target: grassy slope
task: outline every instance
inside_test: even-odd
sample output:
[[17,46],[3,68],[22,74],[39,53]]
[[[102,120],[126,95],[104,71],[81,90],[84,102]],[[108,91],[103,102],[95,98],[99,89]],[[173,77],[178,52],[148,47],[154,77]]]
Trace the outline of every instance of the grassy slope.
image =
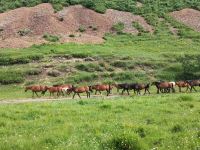
[[[200,145],[199,134],[199,112],[200,108],[199,101],[199,94],[192,94],[190,95],[180,94],[174,95],[164,95],[145,97],[119,98],[111,100],[94,100],[72,101],[60,102],[29,104],[7,105],[0,105],[0,149],[63,149],[105,149],[116,145],[116,140],[120,142],[125,142],[125,139],[131,144],[138,147],[138,149],[150,149],[157,148],[163,150],[167,149],[172,150],[179,149],[186,150],[195,149]],[[119,139],[124,135],[124,139]]]

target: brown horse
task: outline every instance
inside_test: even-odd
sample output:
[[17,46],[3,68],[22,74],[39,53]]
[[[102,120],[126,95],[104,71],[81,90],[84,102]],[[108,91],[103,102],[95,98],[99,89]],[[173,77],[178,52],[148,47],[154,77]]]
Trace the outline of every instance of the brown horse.
[[47,88],[50,94],[50,98],[53,94],[53,97],[56,92],[57,96],[61,96],[60,95],[62,91],[62,88],[58,86],[56,87],[49,87]]
[[65,94],[69,95],[70,94],[69,89],[73,88],[72,87],[72,85],[70,84],[65,84],[63,85],[53,85],[53,87],[60,87],[61,89],[60,93],[64,96]]
[[156,81],[158,82],[153,82],[152,85],[155,85],[157,89],[157,93],[158,95],[160,91],[161,93],[164,89],[164,91],[169,91],[170,94],[170,90],[171,88],[172,92],[176,92],[175,91],[173,84],[168,82],[162,81]]
[[181,88],[187,87],[186,92],[187,92],[189,88],[189,84],[185,81],[179,81],[174,84],[179,87],[179,92],[183,92],[181,90]]
[[32,95],[33,98],[35,93],[37,96],[38,97],[39,97],[38,92],[41,92],[42,95],[46,95],[45,94],[48,88],[47,86],[28,86],[26,87],[25,88],[25,92],[28,92],[26,91],[31,90],[33,94]]
[[197,90],[195,88],[195,86],[200,86],[200,80],[187,80],[189,81],[185,81],[189,84],[190,88],[190,92],[192,92],[192,89],[195,89],[193,90],[197,92]]
[[75,87],[73,85],[72,88],[67,91],[72,92],[74,92],[73,98],[73,100],[76,94],[80,97],[78,98],[82,98],[80,96],[80,93],[86,93],[87,94],[87,98],[90,98],[90,92],[92,92],[92,90],[91,86],[76,87]]
[[135,89],[137,93],[137,95],[141,94],[140,91],[144,89],[145,90],[144,95],[145,95],[147,91],[149,95],[150,93],[149,89],[150,87],[150,83],[147,84],[137,84],[135,85]]
[[111,84],[107,85],[106,84],[104,85],[94,85],[90,87],[94,90],[95,90],[95,95],[96,95],[98,91],[101,95],[101,91],[106,91],[107,93],[107,97],[109,95],[113,87],[114,86],[109,85]]

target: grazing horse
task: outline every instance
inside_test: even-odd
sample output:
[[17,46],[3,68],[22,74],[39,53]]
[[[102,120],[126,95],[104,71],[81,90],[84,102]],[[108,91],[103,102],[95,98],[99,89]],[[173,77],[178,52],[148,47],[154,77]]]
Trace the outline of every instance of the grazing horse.
[[38,97],[39,97],[37,93],[37,92],[41,92],[42,95],[46,95],[45,94],[48,88],[47,86],[29,86],[25,87],[25,92],[28,92],[26,91],[31,90],[33,94],[32,96],[33,98],[35,93],[37,96]]
[[157,89],[157,94],[159,94],[160,90],[162,93],[163,89],[165,91],[169,91],[169,93],[171,88],[173,93],[174,91],[175,93],[175,91],[174,87],[172,83],[160,81],[155,81],[157,82],[154,82],[150,85],[155,85]]
[[60,96],[61,91],[62,93],[62,88],[58,86],[54,87],[55,86],[52,87],[48,87],[48,90],[50,94],[50,98],[53,94],[53,97],[56,92],[58,97],[59,96]]
[[122,96],[124,92],[127,91],[128,95],[130,95],[129,90],[134,90],[134,94],[136,90],[135,91],[137,83],[133,83],[129,84],[128,83],[124,83],[122,84],[117,84],[113,85],[117,88],[118,93],[120,88],[121,90],[122,88],[122,94],[121,92]]
[[197,92],[197,90],[195,88],[195,86],[200,86],[200,80],[187,80],[189,81],[185,81],[189,84],[190,88],[190,92],[192,92],[192,89],[195,89],[193,90]]
[[94,90],[95,90],[95,95],[96,95],[98,91],[101,95],[101,91],[106,91],[107,92],[107,96],[110,94],[113,87],[114,86],[109,85],[111,84],[107,85],[106,84],[104,85],[94,85],[90,87]]
[[179,81],[174,84],[177,85],[179,88],[179,92],[183,92],[181,90],[181,88],[186,87],[187,87],[186,92],[187,92],[189,88],[189,84],[185,81]]
[[150,95],[149,89],[150,87],[150,83],[147,84],[136,84],[135,89],[137,93],[137,95],[141,94],[140,91],[144,89],[145,90],[144,95],[145,95],[147,91]]
[[80,93],[86,93],[87,94],[87,98],[90,98],[90,92],[94,92],[92,91],[92,87],[90,86],[77,87],[71,86],[73,87],[68,90],[70,92],[74,92],[73,98],[73,100],[76,94],[80,97],[78,98],[82,98],[80,96]]

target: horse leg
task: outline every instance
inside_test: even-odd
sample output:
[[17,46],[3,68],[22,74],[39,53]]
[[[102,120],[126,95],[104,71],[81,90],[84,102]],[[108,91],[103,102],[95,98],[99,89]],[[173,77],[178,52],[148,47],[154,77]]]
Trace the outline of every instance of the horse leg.
[[160,89],[158,87],[157,90],[157,94],[159,94]]
[[107,96],[109,96],[109,90],[105,90],[107,91]]
[[145,95],[147,90],[146,88],[145,91],[143,95]]
[[151,94],[148,88],[147,90],[149,94]]
[[74,91],[73,100],[76,94]]
[[181,87],[179,87],[179,91],[181,94]]
[[36,93],[38,92],[35,92],[36,96],[38,97],[40,96]]
[[95,92],[95,96],[97,93],[97,89]]
[[81,94],[77,93],[80,99],[81,99],[80,95]]
[[124,88],[122,91],[122,96],[125,90]]
[[193,86],[194,91],[197,92],[196,88]]
[[128,95],[130,95],[128,88],[127,91]]

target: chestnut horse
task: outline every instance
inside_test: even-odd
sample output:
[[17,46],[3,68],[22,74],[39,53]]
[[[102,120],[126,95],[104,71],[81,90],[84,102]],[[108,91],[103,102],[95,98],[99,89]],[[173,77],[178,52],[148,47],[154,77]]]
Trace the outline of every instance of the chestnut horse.
[[162,81],[155,81],[157,82],[153,82],[152,85],[155,85],[157,89],[157,93],[158,95],[160,91],[161,93],[164,89],[164,91],[168,91],[170,94],[170,90],[171,88],[172,92],[176,92],[175,91],[173,84],[168,82]]
[[110,84],[108,85],[104,84],[106,85],[95,85],[91,86],[91,89],[95,90],[95,95],[97,94],[97,90],[101,95],[101,91],[106,91],[107,93],[107,97],[111,92],[112,88],[113,88]]
[[179,87],[179,92],[183,92],[181,90],[181,88],[187,87],[186,92],[187,92],[189,88],[189,84],[185,81],[178,81],[178,83],[177,81],[175,85]]
[[39,97],[37,93],[40,92],[41,92],[42,95],[46,95],[45,94],[48,88],[47,86],[29,86],[25,87],[25,92],[28,92],[26,91],[31,90],[33,94],[32,96],[33,98],[35,93],[37,96],[38,97]]
[[87,98],[90,98],[90,92],[93,92],[91,86],[90,86],[77,87],[71,86],[73,87],[68,90],[70,92],[74,92],[73,98],[73,100],[76,94],[80,97],[78,98],[82,98],[80,96],[80,93],[86,93],[87,94]]
[[150,83],[147,84],[136,84],[135,89],[137,93],[137,95],[141,94],[140,91],[144,89],[145,90],[144,95],[145,95],[147,91],[150,95],[149,87],[150,89]]
[[53,97],[56,92],[57,96],[61,96],[60,95],[62,91],[62,88],[58,86],[56,87],[49,87],[47,88],[50,94],[50,98],[53,94]]
[[189,84],[190,88],[190,92],[192,92],[192,89],[195,89],[193,90],[197,92],[197,90],[195,88],[195,86],[200,86],[200,80],[187,80],[189,81],[185,81]]
[[72,87],[72,85],[70,84],[66,84],[64,85],[53,85],[53,87],[60,87],[61,89],[60,93],[64,96],[65,94],[69,95],[70,94],[69,89],[73,88]]

